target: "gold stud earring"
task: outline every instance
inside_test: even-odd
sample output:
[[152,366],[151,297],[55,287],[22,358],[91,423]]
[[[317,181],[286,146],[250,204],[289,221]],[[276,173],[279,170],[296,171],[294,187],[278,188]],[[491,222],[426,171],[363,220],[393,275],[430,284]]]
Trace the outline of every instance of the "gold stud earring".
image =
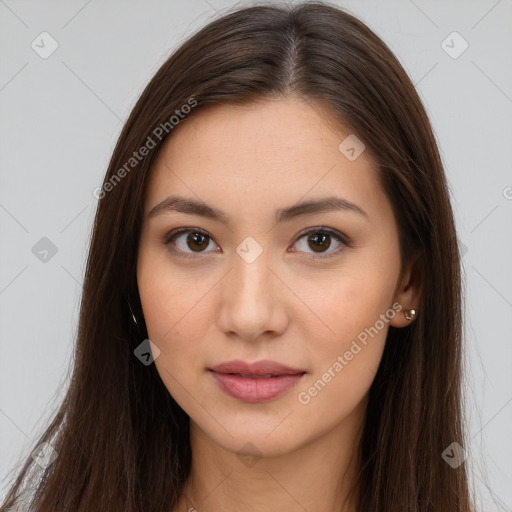
[[404,315],[407,320],[413,320],[416,314],[416,311],[413,309],[408,309],[410,310],[404,309]]

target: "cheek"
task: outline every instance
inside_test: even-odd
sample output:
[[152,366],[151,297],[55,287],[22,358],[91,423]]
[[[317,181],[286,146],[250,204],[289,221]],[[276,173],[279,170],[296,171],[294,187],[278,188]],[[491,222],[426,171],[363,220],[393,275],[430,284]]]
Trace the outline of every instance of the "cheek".
[[161,352],[159,360],[164,359],[168,350],[168,341],[173,339],[173,333],[179,324],[179,320],[186,312],[182,310],[184,305],[183,301],[177,300],[182,291],[175,286],[175,280],[171,281],[169,272],[162,257],[156,257],[149,248],[139,252],[137,271],[138,289],[149,339],[158,346]]
[[389,311],[393,297],[393,291],[396,274],[398,269],[388,267],[385,273],[380,266],[366,259],[348,264],[338,272],[329,274],[316,281],[316,287],[307,282],[302,282],[302,290],[298,289],[297,294],[307,298],[307,304],[322,324],[317,331],[315,349],[316,359],[323,359],[323,355],[332,357],[333,353],[348,350],[353,340],[358,338],[364,342],[365,332],[377,323],[378,335],[372,330],[376,339],[385,339],[389,321],[382,325],[381,315],[394,313]]
[[309,348],[309,360],[315,362],[313,371],[314,380],[319,379],[329,387],[338,389],[339,393],[346,393],[360,399],[370,386],[379,365],[384,348],[390,321],[394,312],[388,305],[388,294],[374,289],[371,294],[357,288],[345,287],[331,298],[328,303],[323,303],[322,316],[330,330],[324,329],[322,335],[313,335],[314,341]]
[[[151,292],[145,292],[139,289],[149,338],[161,349],[161,359],[175,363],[177,353],[181,362],[186,363],[193,353],[197,354],[199,348],[196,341],[203,339],[202,326],[198,320],[206,315],[204,308],[207,304],[201,296],[197,287],[194,292],[182,291],[176,284],[175,279],[172,286],[165,287],[165,280],[158,279],[151,288]],[[169,365],[175,368],[179,364]]]
[[200,301],[178,292],[177,288],[165,287],[165,280],[158,280],[154,288],[154,292],[146,296],[143,306],[149,338],[161,351],[154,363],[162,381],[169,392],[173,397],[188,414],[199,414],[200,411],[189,410],[189,406],[199,405],[202,397],[196,395],[195,391],[200,381],[200,375],[197,369],[202,366],[200,355],[203,349],[201,342],[207,337],[197,319],[203,317]]
[[[312,374],[300,389],[298,399],[299,403],[323,410],[322,416],[331,416],[333,421],[350,413],[364,397],[372,383],[381,360],[390,323],[395,314],[392,306],[394,282],[399,270],[399,264],[390,259],[385,272],[378,258],[371,257],[355,259],[333,278],[322,281],[317,289],[322,291],[310,297],[312,304],[322,321],[330,329],[322,328],[316,335],[312,333],[313,342],[308,348],[308,359],[315,362]],[[332,409],[332,404],[340,404]]]
[[165,386],[177,402],[189,413],[186,406],[200,401],[200,396],[191,401],[190,394],[197,387],[204,365],[202,357],[207,349],[208,340],[213,338],[207,330],[213,327],[208,320],[211,316],[208,290],[214,286],[215,280],[206,274],[200,279],[196,273],[191,280],[191,273],[186,274],[175,267],[171,271],[169,263],[165,257],[148,253],[140,255],[138,267],[138,288],[149,338],[160,350],[160,354],[155,360],[155,366]]
[[[195,314],[195,310],[205,293],[214,284],[205,272],[204,278],[196,274],[186,273],[178,267],[172,265],[165,251],[150,246],[142,249],[139,253],[137,272],[139,293],[149,336],[154,338],[155,343],[160,342],[163,346],[158,348],[164,349],[173,340],[182,338],[175,333],[183,329],[183,325]],[[188,325],[187,330],[192,326]]]
[[[314,361],[312,372],[295,393],[296,400],[308,418],[309,428],[315,431],[323,431],[339,423],[352,417],[356,421],[361,417],[365,404],[365,398],[373,381],[381,360],[389,325],[387,305],[382,295],[365,293],[360,291],[345,289],[347,293],[339,292],[337,296],[339,302],[333,302],[328,305],[331,309],[325,316],[330,319],[329,325],[336,333],[315,337],[313,347],[308,347],[308,356],[310,361]],[[340,309],[340,302],[346,301],[345,306]],[[343,314],[338,312],[343,308]],[[386,320],[382,320],[381,314]]]

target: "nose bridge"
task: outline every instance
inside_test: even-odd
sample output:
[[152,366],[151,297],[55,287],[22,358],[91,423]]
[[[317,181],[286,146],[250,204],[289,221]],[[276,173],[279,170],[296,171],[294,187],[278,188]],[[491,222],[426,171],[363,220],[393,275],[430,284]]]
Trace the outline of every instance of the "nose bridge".
[[234,259],[234,270],[232,278],[234,283],[235,290],[234,295],[239,303],[245,303],[254,304],[256,301],[260,306],[272,299],[270,278],[272,274],[269,269],[269,250],[263,250],[263,247],[252,240],[242,242],[237,248],[237,253]]
[[241,337],[252,340],[267,331],[279,331],[284,325],[283,320],[285,316],[282,311],[277,311],[279,298],[275,296],[276,287],[274,282],[275,278],[271,270],[270,251],[265,249],[253,239],[249,237],[236,247],[236,252],[233,256],[233,269],[228,278],[229,283],[223,295],[223,300],[221,318],[221,328],[226,332],[235,332]]

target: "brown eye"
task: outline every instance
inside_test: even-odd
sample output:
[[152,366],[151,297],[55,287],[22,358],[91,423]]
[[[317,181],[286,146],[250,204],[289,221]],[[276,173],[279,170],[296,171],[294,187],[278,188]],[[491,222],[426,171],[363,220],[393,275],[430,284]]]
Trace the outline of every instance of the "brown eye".
[[194,253],[198,254],[212,252],[206,250],[213,242],[208,233],[195,229],[184,228],[170,233],[164,240],[164,245],[168,246],[171,251],[185,257],[194,257]]
[[190,232],[186,239],[186,243],[188,247],[194,251],[201,251],[207,247],[209,243],[209,236],[196,232]]
[[[332,257],[340,253],[347,247],[352,247],[352,243],[349,238],[336,230],[325,228],[311,228],[297,238],[294,246],[300,246],[292,251],[306,253],[306,257],[317,259]],[[168,246],[170,251],[179,256],[193,258],[203,253],[207,254],[210,252],[221,252],[209,234],[199,229],[185,228],[181,228],[168,234],[163,241],[164,245]],[[213,243],[213,248],[217,247],[217,250],[207,250],[210,246]],[[331,245],[334,239],[335,245]],[[314,256],[315,252],[319,256]]]
[[348,237],[342,233],[331,228],[323,227],[317,227],[308,229],[300,235],[294,245],[293,252],[299,252],[306,253],[306,257],[313,259],[320,259],[335,256],[342,252],[345,248],[352,247],[352,243]]
[[311,243],[310,247],[316,252],[322,252],[330,247],[331,243],[330,238],[331,235],[327,234],[323,234],[313,233],[308,236],[308,243]]

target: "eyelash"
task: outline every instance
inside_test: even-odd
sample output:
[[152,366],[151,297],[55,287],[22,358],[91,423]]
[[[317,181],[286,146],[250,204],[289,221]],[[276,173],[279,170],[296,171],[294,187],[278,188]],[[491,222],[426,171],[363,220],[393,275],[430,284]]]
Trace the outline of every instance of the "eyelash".
[[[352,242],[346,235],[334,229],[323,227],[313,227],[301,232],[297,237],[294,244],[302,238],[312,233],[321,234],[326,234],[331,236],[341,244],[339,248],[325,255],[315,256],[308,256],[307,259],[318,260],[330,258],[344,251],[348,247],[352,247]],[[209,238],[210,240],[214,240],[208,232],[198,228],[179,228],[172,231],[164,237],[163,244],[168,247],[178,236],[187,233],[197,233]],[[171,247],[170,249],[173,253],[185,258],[194,259],[201,257],[201,252],[193,254]]]

